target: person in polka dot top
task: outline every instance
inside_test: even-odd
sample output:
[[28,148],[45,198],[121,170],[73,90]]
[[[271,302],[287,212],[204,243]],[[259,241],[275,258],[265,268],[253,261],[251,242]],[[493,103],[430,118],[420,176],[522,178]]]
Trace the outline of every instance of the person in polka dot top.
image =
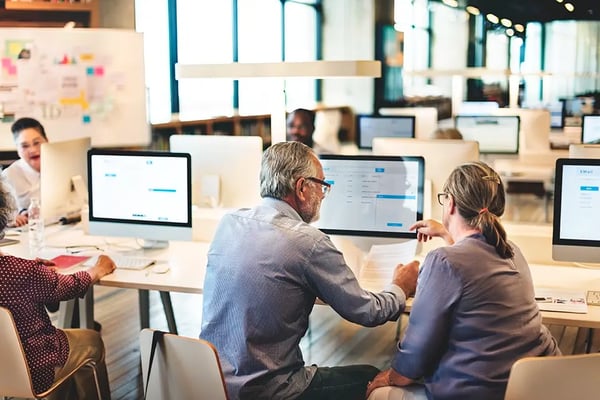
[[[31,373],[34,389],[37,393],[47,390],[57,378],[67,375],[77,364],[79,360],[90,357],[96,359],[102,399],[110,399],[110,392],[104,356],[104,346],[100,334],[94,330],[80,329],[58,329],[53,326],[45,308],[45,303],[67,300],[83,296],[91,285],[115,269],[115,264],[109,257],[100,256],[96,265],[86,270],[68,275],[57,273],[51,261],[41,259],[29,260],[0,253],[0,306],[7,308],[12,313],[23,347]],[[74,376],[73,385],[65,385],[65,390],[55,394],[52,398],[61,400],[70,398],[87,399],[96,398],[93,377],[89,369],[84,368]],[[4,231],[14,214],[14,201],[8,189],[0,181],[0,233]]]

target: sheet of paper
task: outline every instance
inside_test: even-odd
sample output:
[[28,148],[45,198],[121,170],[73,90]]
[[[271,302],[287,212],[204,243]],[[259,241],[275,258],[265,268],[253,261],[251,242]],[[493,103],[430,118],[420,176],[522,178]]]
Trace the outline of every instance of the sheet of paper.
[[587,313],[587,305],[584,291],[558,288],[551,288],[535,287],[535,298],[540,310],[545,311],[552,311],[576,313]]
[[391,283],[395,267],[400,263],[405,264],[415,259],[418,241],[416,240],[410,240],[402,243],[381,245],[373,245],[367,255],[366,260],[359,273],[358,279],[362,287],[371,291],[381,291]]

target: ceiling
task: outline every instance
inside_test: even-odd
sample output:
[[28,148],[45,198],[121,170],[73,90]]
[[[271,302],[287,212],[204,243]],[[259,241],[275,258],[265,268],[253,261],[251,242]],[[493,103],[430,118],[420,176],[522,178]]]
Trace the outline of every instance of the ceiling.
[[[595,20],[600,21],[600,0],[564,0],[560,3],[556,0],[467,0],[461,1],[459,0],[459,4],[464,3],[463,6],[470,4],[477,6],[480,10],[482,14],[492,13],[501,18],[508,18],[514,23],[518,23],[525,24],[532,21],[545,22],[557,20]],[[571,3],[575,7],[573,12],[569,12],[565,7],[565,3]]]

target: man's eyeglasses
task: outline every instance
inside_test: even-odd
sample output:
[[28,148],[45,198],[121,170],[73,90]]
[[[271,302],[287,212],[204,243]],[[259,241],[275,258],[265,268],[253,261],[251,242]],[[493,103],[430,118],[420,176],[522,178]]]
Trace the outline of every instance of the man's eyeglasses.
[[438,203],[442,206],[444,205],[443,200],[447,198],[448,194],[449,193],[441,192],[439,193],[437,193],[437,197]]
[[325,196],[330,192],[331,188],[331,184],[320,179],[313,177],[308,177],[304,179],[306,179],[317,183],[321,185],[323,195]]

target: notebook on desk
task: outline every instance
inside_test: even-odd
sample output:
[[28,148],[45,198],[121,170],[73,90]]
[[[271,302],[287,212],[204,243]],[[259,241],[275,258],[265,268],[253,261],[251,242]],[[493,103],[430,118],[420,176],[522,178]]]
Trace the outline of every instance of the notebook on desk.
[[588,313],[588,308],[584,291],[556,288],[539,288],[535,287],[535,299],[538,306],[541,311],[567,312],[570,313]]

